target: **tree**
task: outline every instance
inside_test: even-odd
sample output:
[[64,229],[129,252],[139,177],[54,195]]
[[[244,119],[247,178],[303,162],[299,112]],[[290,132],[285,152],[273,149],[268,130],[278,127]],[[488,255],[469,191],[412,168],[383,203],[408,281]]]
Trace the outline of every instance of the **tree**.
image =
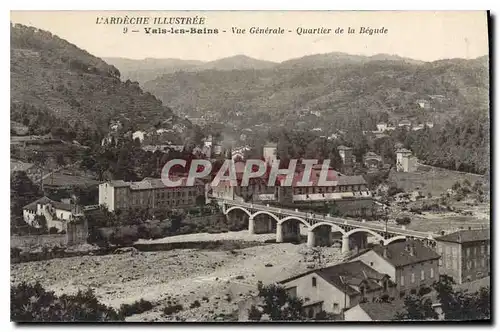
[[11,178],[10,187],[11,209],[11,217],[22,217],[22,208],[26,205],[36,200],[41,194],[38,186],[34,184],[24,171],[17,171],[12,174]]
[[11,320],[15,322],[90,322],[113,321],[123,321],[123,317],[112,308],[106,306],[98,301],[92,290],[88,290],[84,292],[80,291],[75,295],[63,295],[59,297],[52,292],[46,291],[38,282],[33,285],[24,282],[11,287]]
[[196,197],[195,202],[197,206],[204,206],[205,204],[205,196],[201,195],[200,195]]
[[405,306],[403,311],[396,313],[395,320],[424,320],[437,319],[438,315],[437,314],[432,306],[432,301],[428,298],[420,298],[415,295],[412,295],[405,297],[404,302]]
[[[281,286],[274,284],[264,286],[259,282],[258,287],[259,292],[258,296],[262,299],[262,304],[258,305],[259,308],[255,307],[250,308],[248,314],[254,319],[258,318],[260,319],[263,315],[267,315],[271,321],[302,321],[307,319],[302,310],[303,303],[302,299],[289,296],[285,289]],[[257,312],[261,313],[260,317]]]
[[435,282],[433,286],[437,293],[437,297],[441,305],[446,320],[479,320],[490,319],[490,310],[491,306],[490,301],[490,291],[489,287],[482,287],[478,292],[468,293],[461,291],[454,291],[452,287],[456,284],[451,277],[446,275],[441,275],[439,281]]

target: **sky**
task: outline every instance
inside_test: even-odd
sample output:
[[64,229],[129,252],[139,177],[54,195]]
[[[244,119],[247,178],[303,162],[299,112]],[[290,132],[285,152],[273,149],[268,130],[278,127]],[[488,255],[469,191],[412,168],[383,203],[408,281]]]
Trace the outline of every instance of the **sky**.
[[[352,11],[311,11],[307,12],[259,11],[236,12],[226,11],[199,12],[103,11],[11,11],[11,22],[32,26],[48,31],[99,57],[119,57],[135,59],[152,58],[172,58],[208,61],[240,54],[259,59],[278,62],[307,55],[334,52],[365,55],[372,55],[381,53],[392,54],[424,61],[431,61],[449,58],[474,58],[488,54],[488,39],[487,16],[485,11],[400,11],[388,12]],[[170,25],[127,25],[129,33],[123,34],[124,25],[95,24],[98,17],[134,17],[196,17],[204,17],[206,23],[197,27],[220,30],[218,35],[198,35],[166,34],[148,35],[144,33],[144,27],[161,28],[170,28]],[[296,35],[297,28],[313,29],[317,28],[344,29],[344,34],[326,34]],[[252,27],[284,28],[285,35],[255,35],[247,32]],[[361,27],[377,29],[382,28],[388,29],[386,34],[376,35],[359,34]],[[231,32],[233,27],[246,29],[246,34],[237,35]],[[347,27],[355,28],[356,34],[347,34]]]

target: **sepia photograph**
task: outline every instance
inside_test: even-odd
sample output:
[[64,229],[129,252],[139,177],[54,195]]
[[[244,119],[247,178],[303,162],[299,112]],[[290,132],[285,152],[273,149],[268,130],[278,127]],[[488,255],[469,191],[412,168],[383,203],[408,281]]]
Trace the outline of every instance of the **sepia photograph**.
[[490,151],[490,12],[482,11],[62,11],[10,11],[10,321],[16,323],[93,322],[194,323],[354,323],[491,322],[491,162]]

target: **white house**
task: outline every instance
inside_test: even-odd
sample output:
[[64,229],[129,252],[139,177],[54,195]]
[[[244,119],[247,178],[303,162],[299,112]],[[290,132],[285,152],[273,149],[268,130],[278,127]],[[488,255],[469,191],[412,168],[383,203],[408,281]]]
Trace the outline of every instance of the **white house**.
[[58,229],[59,231],[66,230],[68,222],[72,220],[76,217],[82,215],[80,207],[74,204],[60,202],[54,201],[45,196],[23,207],[23,218],[25,222],[33,226],[37,227],[36,223],[34,224],[35,216],[45,216],[48,228],[54,227]]
[[385,132],[383,131],[387,130],[387,123],[377,123],[377,131],[381,132]]
[[146,132],[142,131],[135,131],[132,135],[132,139],[134,140],[138,138],[140,140],[141,144],[144,140]]
[[439,279],[439,261],[440,255],[432,249],[426,246],[417,240],[394,242],[384,246],[378,245],[365,251],[359,253],[351,258],[350,261],[361,261],[375,270],[389,276],[399,292],[400,298],[408,295],[413,291],[417,293],[421,287],[431,287],[433,283]]
[[335,314],[340,314],[343,310],[354,306],[361,302],[371,302],[375,299],[385,296],[392,296],[393,286],[389,280],[389,276],[378,272],[361,261],[356,261],[331,266],[306,272],[281,281],[280,283],[287,291],[290,296],[298,297],[304,299],[304,307],[308,316],[313,317],[318,313],[323,311]]

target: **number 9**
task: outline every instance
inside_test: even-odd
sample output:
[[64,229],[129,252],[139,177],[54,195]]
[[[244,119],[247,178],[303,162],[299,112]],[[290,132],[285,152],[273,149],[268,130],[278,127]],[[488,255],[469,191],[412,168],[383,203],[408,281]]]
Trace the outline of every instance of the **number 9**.
[[128,32],[128,28],[126,26],[125,28],[124,26],[123,31],[124,34]]

